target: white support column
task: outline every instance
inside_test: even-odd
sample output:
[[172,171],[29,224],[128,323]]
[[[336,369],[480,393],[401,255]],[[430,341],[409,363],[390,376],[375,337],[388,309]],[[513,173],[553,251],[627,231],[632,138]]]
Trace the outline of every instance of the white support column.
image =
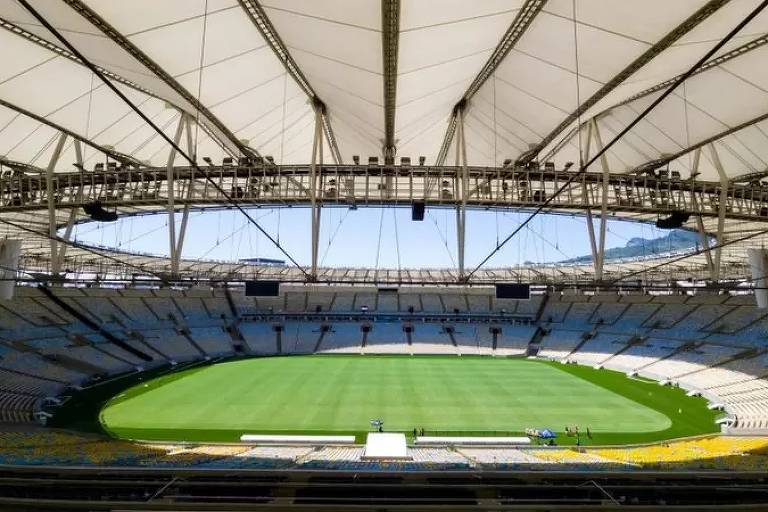
[[586,215],[587,229],[589,238],[593,264],[596,274],[599,264],[599,255],[595,235],[592,213],[590,209],[586,209]]
[[310,186],[309,186],[311,209],[311,248],[312,258],[310,275],[312,279],[316,279],[319,253],[320,217],[321,208],[317,199],[318,189],[318,160],[320,166],[322,166],[323,154],[323,143],[322,114],[320,109],[316,106],[315,111],[315,128],[310,169]]
[[[595,235],[592,212],[590,208],[586,208],[586,220],[593,265],[596,273],[599,266],[597,245]],[[580,156],[579,169],[589,159],[591,148],[591,142],[593,130],[593,125],[594,121],[587,123],[587,133],[583,152]],[[589,204],[590,199],[589,195],[589,190],[585,180],[582,191],[585,204]]]
[[167,203],[169,236],[169,242],[171,265],[171,274],[178,274],[178,258],[176,252],[177,245],[176,240],[175,213],[175,179],[174,164],[176,153],[175,147],[179,145],[185,124],[185,114],[181,112],[174,136],[173,141],[176,146],[171,146],[167,162]]
[[[56,257],[52,264],[53,273],[57,274],[60,272],[63,265],[68,245],[66,244],[61,244],[58,249]],[[76,218],[77,218],[77,208],[71,208],[65,231],[62,237],[66,242],[70,240]]]
[[56,221],[56,200],[53,181],[55,167],[60,157],[65,142],[68,136],[64,133],[61,133],[46,170],[46,184],[49,224],[51,270],[53,274],[58,274],[58,268],[56,268],[56,264],[58,257],[57,224]]
[[22,245],[22,240],[18,239],[2,239],[0,242],[0,300],[10,300],[14,297],[15,282]]
[[[171,263],[172,274],[176,276],[179,272],[180,263],[187,229],[190,204],[189,199],[193,198],[195,181],[193,174],[193,178],[189,180],[186,193],[187,197],[187,201],[184,206],[179,231],[175,236],[175,246]],[[184,129],[186,137],[187,153],[196,162],[196,149],[192,137],[192,118],[188,115],[183,115]]]
[[196,148],[192,138],[192,119],[190,115],[184,115],[184,122],[186,133],[187,153],[193,161],[196,161]]
[[[607,226],[607,209],[610,172],[606,154],[604,152],[600,158],[603,175],[601,201],[600,233],[598,241],[596,266],[595,264],[596,280],[598,281],[602,280],[604,263],[605,247],[605,242]],[[593,126],[592,129],[597,151],[600,152],[603,150],[603,143],[597,122],[593,118],[592,122]]]
[[586,136],[585,145],[583,152],[580,156],[581,160],[579,163],[579,168],[584,165],[585,162],[588,161],[591,151],[591,141],[593,134],[593,126],[595,123],[594,119],[587,124],[587,132]]
[[[58,251],[53,263],[54,274],[60,272],[64,262],[68,245],[66,244],[62,244],[58,247]],[[68,241],[70,240],[76,218],[77,218],[77,208],[71,208],[65,231],[62,238]],[[82,169],[84,165],[84,161],[82,147],[82,143],[76,139],[73,142],[76,157],[77,165]]]
[[[691,191],[691,201],[696,219],[697,230],[700,238],[700,243],[704,252],[706,262],[709,274],[712,279],[715,279],[714,264],[710,248],[709,239],[705,229],[695,190]],[[700,166],[701,148],[694,151],[691,173],[692,177],[696,175]]]
[[179,231],[176,238],[175,258],[172,262],[172,270],[174,274],[178,274],[181,257],[187,229],[190,206],[190,199],[194,197],[194,178],[189,183],[187,190],[187,201],[184,207]]
[[717,240],[713,265],[714,269],[712,279],[715,281],[719,280],[721,260],[722,246],[724,235],[725,219],[727,204],[727,195],[729,182],[716,148],[713,144],[709,144],[709,148],[713,163],[717,171],[720,178],[721,189],[718,207],[718,219],[716,240]]
[[75,150],[77,165],[81,168],[83,168],[84,162],[82,147],[80,140],[74,139],[73,144]]
[[189,205],[186,204],[183,211],[180,228],[177,239],[177,244],[174,255],[175,257],[172,263],[172,271],[174,275],[178,274],[184,240],[185,240],[189,214]]
[[749,248],[747,254],[751,269],[754,291],[757,307],[763,309],[768,308],[768,253],[765,249]]
[[463,281],[465,277],[466,215],[466,209],[468,185],[468,174],[463,109],[457,109],[456,148],[456,167],[461,167],[461,174],[457,178],[457,208],[456,212],[457,218],[457,251],[458,277],[459,281]]

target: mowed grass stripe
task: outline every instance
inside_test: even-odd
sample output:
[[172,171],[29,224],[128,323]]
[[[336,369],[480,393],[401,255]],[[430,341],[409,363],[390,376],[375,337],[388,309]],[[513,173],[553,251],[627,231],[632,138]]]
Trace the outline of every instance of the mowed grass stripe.
[[[248,359],[219,364],[163,378],[130,389],[102,409],[101,421],[114,435],[157,439],[233,440],[246,432],[366,432],[371,419],[383,419],[387,430],[409,431],[415,427],[435,431],[521,431],[528,427],[563,430],[566,425],[578,425],[608,439],[692,435],[714,430],[714,413],[707,411],[703,400],[686,397],[681,391],[633,380],[612,372],[519,359],[431,356],[350,356],[298,356]],[[686,414],[676,414],[681,407],[686,407]]]

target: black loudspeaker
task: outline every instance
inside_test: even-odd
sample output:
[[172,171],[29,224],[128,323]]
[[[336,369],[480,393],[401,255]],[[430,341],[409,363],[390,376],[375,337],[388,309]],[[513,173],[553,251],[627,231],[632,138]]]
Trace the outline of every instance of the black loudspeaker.
[[519,299],[526,300],[530,299],[530,284],[519,284],[506,283],[502,284],[496,284],[496,299]]
[[264,297],[271,296],[279,296],[279,281],[245,281],[245,296],[260,296]]
[[658,219],[655,224],[657,228],[662,229],[674,229],[681,228],[685,222],[689,221],[690,214],[685,212],[679,211],[673,211],[670,216],[666,218]]
[[104,209],[99,201],[94,202],[83,205],[83,211],[90,216],[92,220],[99,222],[112,222],[117,221],[118,215],[114,212],[105,211]]
[[412,204],[412,221],[423,221],[425,213],[425,201],[417,201]]

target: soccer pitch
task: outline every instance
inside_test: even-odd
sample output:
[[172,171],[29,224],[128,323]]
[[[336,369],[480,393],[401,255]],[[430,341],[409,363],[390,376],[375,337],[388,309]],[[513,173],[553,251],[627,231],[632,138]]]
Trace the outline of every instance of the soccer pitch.
[[431,431],[465,433],[520,432],[529,427],[563,432],[566,425],[578,425],[583,432],[588,426],[595,439],[606,443],[651,441],[715,431],[714,416],[703,399],[684,396],[683,390],[664,387],[615,372],[520,359],[443,356],[379,356],[337,355],[256,358],[223,363],[168,375],[130,388],[107,403],[99,417],[104,428],[117,437],[200,441],[237,440],[242,433],[360,433],[370,430],[370,419],[382,419],[386,431],[411,431],[415,428]]

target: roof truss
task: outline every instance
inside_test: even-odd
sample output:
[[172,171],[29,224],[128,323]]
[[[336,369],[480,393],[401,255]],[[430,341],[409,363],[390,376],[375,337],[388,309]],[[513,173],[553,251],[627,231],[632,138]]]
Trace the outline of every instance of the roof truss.
[[736,125],[698,142],[677,152],[652,161],[647,162],[636,168],[633,172],[643,172],[661,167],[677,159],[690,152],[717,141],[732,134],[768,119],[768,111],[745,122]]
[[[716,12],[731,0],[711,0],[704,5],[623,69],[566,117],[534,147],[519,156],[518,160],[526,162],[535,158],[537,154],[585,112],[662,52],[671,46],[678,40]],[[670,84],[677,80],[673,79]]]
[[232,151],[253,156],[256,152],[247,146],[219,119],[193,95],[160,66],[153,61],[123,35],[87,6],[79,0],[62,0],[111,40],[144,66],[176,92],[196,110],[204,119],[208,123],[216,129],[227,140],[220,140]]
[[0,167],[5,166],[17,170],[25,172],[30,172],[39,174],[43,174],[47,171],[39,167],[33,165],[12,160],[6,158],[0,155]]
[[[574,126],[557,144],[552,147],[542,159],[545,161],[550,159],[554,155],[578,133],[578,130],[583,130],[590,123],[592,119],[599,120],[604,117],[611,114],[615,109],[629,104],[637,100],[663,90],[670,86],[683,75],[677,75],[674,77],[654,85],[627,98],[605,109],[589,119],[583,120],[579,126]],[[729,61],[739,57],[768,44],[768,33],[754,39],[738,47],[708,61],[697,69],[691,76],[694,76],[706,71],[717,67]]]
[[[84,63],[75,55],[67,49],[28,31],[21,27],[1,17],[0,18],[0,27],[5,29],[16,35],[25,39],[71,61],[86,67]],[[112,80],[133,89],[141,92],[149,96],[163,101],[173,105],[177,110],[182,110],[179,106],[173,103],[136,83],[118,74],[95,64],[96,69],[102,74]],[[200,129],[204,131],[212,140],[217,142],[226,151],[231,154],[234,154],[227,146],[223,145],[211,131],[209,127],[202,123],[197,123]]]
[[329,119],[325,104],[319,97],[291,55],[288,49],[279,36],[264,10],[257,0],[237,0],[252,22],[285,68],[288,73],[309,98],[313,101],[315,108],[320,109],[322,115],[321,120],[326,138],[329,144],[332,156],[336,164],[342,164],[343,162],[336,138]]
[[83,136],[28,110],[0,98],[0,106],[10,109],[22,115],[29,117],[42,124],[46,125],[79,141],[97,150],[107,156],[115,160],[126,164],[143,165],[143,163],[131,156],[121,153],[109,148],[102,146]]
[[546,4],[547,0],[526,0],[490,57],[454,108],[435,165],[443,165],[446,158],[456,130],[458,109],[465,109],[471,98],[494,72],[529,27],[536,16]]
[[383,152],[386,161],[393,161],[395,153],[395,124],[398,56],[399,36],[400,0],[382,0],[382,45],[384,106],[385,128],[385,138]]

